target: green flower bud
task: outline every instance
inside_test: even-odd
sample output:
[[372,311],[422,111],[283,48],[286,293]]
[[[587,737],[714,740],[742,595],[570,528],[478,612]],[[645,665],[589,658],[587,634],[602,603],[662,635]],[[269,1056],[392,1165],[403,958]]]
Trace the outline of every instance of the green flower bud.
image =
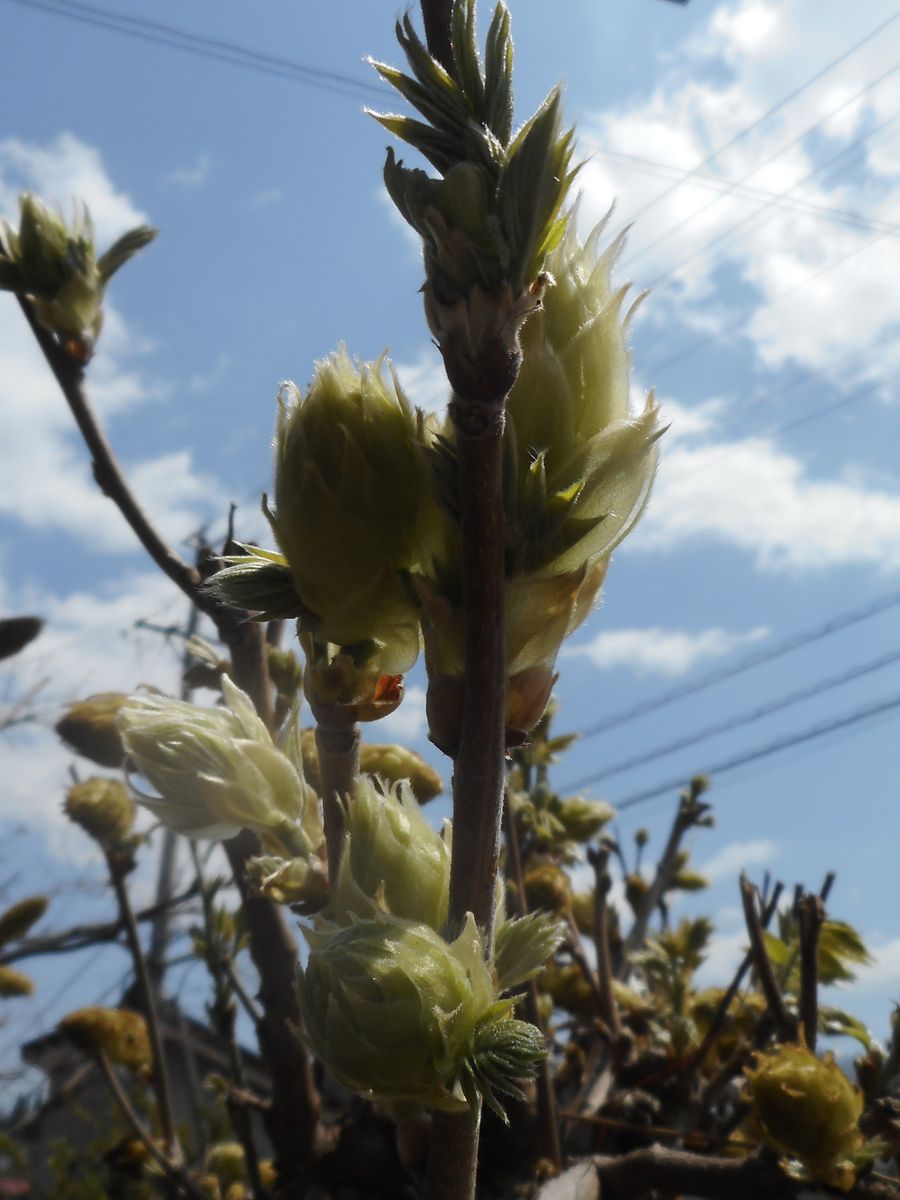
[[276,856],[259,856],[248,860],[245,869],[248,881],[255,892],[281,904],[301,905],[314,912],[324,904],[328,896],[328,879],[324,864],[317,857],[284,859]]
[[29,616],[0,619],[0,660],[9,657],[18,653],[37,637],[43,627],[44,622],[38,618]]
[[120,780],[103,777],[92,777],[72,786],[68,791],[64,805],[64,810],[69,819],[79,826],[102,847],[114,847],[121,844],[131,833],[135,818],[135,806],[124,783]]
[[596,905],[594,891],[586,892],[574,891],[571,896],[570,905],[572,916],[579,931],[584,935],[593,935],[595,930]]
[[574,964],[561,965],[554,961],[550,961],[538,977],[539,988],[550,996],[554,1007],[560,1008],[576,1016],[591,1020],[599,1014],[599,1009],[597,997],[584,975],[580,967]]
[[547,258],[556,283],[547,293],[542,310],[529,321],[522,334],[523,364],[507,405],[508,495],[506,505],[508,543],[513,572],[560,575],[609,555],[633,527],[646,504],[656,465],[657,409],[650,395],[643,413],[634,417],[629,410],[630,355],[625,341],[635,305],[621,317],[627,286],[613,293],[609,275],[623,242],[620,237],[600,256],[596,249],[604,226],[600,224],[582,247],[571,220],[561,244]]
[[404,167],[389,149],[384,175],[386,187],[401,214],[422,237],[426,278],[424,290],[427,321],[441,349],[450,381],[457,393],[470,399],[503,396],[513,381],[519,357],[518,330],[526,316],[538,306],[545,281],[541,274],[545,256],[561,235],[565,220],[558,215],[575,173],[571,170],[572,132],[562,131],[559,90],[553,90],[535,115],[513,136],[512,49],[507,8],[498,4],[486,39],[485,62],[481,63],[475,33],[474,0],[461,0],[454,6],[452,43],[457,76],[451,75],[431,57],[406,17],[396,34],[412,71],[412,77],[382,63],[374,63],[381,76],[423,115],[428,123],[402,116],[373,114],[387,130],[422,152],[442,178]]
[[[426,483],[417,420],[389,363],[386,379],[383,358],[372,364],[353,362],[343,345],[334,355],[318,364],[309,390],[302,396],[293,385],[284,384],[275,435],[275,510],[267,512],[281,554],[250,548],[251,557],[227,559],[231,565],[212,580],[211,588],[225,600],[258,611],[298,617],[301,629],[314,635],[317,642],[346,648],[361,667],[368,660],[384,674],[405,672],[416,659],[419,645],[417,609],[401,575],[415,565]],[[256,578],[259,582],[259,596],[252,595]]]
[[565,935],[565,924],[541,912],[535,912],[523,917],[506,920],[498,924],[494,948],[494,966],[500,990],[505,993],[519,986],[538,973],[555,950]]
[[381,909],[398,917],[420,921],[434,930],[440,930],[446,921],[449,901],[450,850],[449,837],[438,834],[423,816],[408,784],[400,781],[383,794],[370,778],[362,775],[347,803],[340,868],[332,889],[329,918],[344,925],[354,916],[369,917]]
[[6,999],[33,995],[34,985],[30,977],[17,969],[4,965],[0,965],[0,999]]
[[40,920],[46,912],[49,902],[47,897],[40,895],[23,899],[6,910],[0,917],[0,947],[21,940],[36,922]]
[[136,792],[136,798],[170,828],[189,837],[223,839],[235,836],[243,827],[257,831],[271,851],[306,857],[315,852],[322,839],[316,801],[304,783],[298,746],[286,742],[284,751],[276,747],[248,696],[223,675],[222,688],[227,707],[209,709],[159,696],[133,697],[121,711],[119,720],[124,743],[137,771],[158,791],[158,797]]
[[571,884],[567,873],[559,866],[551,862],[546,862],[527,871],[524,877],[524,886],[529,909],[542,909],[555,913],[562,913],[568,909],[571,896]]
[[124,1065],[139,1071],[150,1066],[153,1058],[145,1020],[139,1013],[124,1009],[108,1009],[100,1007],[86,1007],[69,1014],[59,1023],[58,1030],[80,1049],[89,1054],[105,1053],[112,1063]]
[[210,1147],[207,1153],[207,1168],[211,1173],[215,1174],[221,1185],[226,1186],[245,1180],[246,1176],[246,1165],[244,1148],[238,1142],[222,1142]]
[[352,1090],[378,1100],[416,1100],[430,1107],[456,1112],[476,1104],[479,1096],[498,1110],[497,1091],[518,1095],[517,1081],[529,1074],[544,1051],[540,1034],[534,1027],[510,1018],[511,1001],[499,1001],[483,954],[483,946],[471,916],[459,938],[448,944],[431,927],[383,914],[334,932],[307,932],[311,950],[299,991],[305,1034],[313,1051],[340,1082]]
[[810,1178],[823,1183],[836,1182],[839,1186],[849,1170],[852,1185],[852,1166],[846,1162],[863,1143],[858,1123],[864,1106],[862,1095],[837,1066],[831,1053],[819,1059],[802,1045],[783,1045],[768,1053],[758,1055],[756,1069],[746,1071],[753,1116],[766,1143],[780,1155],[799,1162]]
[[561,801],[556,814],[564,829],[566,836],[574,842],[587,843],[594,839],[599,832],[615,815],[615,811],[611,805],[602,801],[593,801],[583,797],[572,797]]
[[101,766],[112,768],[120,768],[126,755],[117,723],[119,711],[129,698],[123,693],[109,692],[96,694],[82,701],[72,703],[55,727],[57,733],[70,749]]
[[26,192],[20,198],[20,222],[18,231],[0,219],[0,289],[12,291],[29,299],[40,324],[57,337],[67,353],[85,363],[91,356],[102,325],[102,304],[105,288],[113,274],[156,236],[156,231],[142,226],[125,233],[103,256],[95,257],[93,226],[86,207],[75,205],[72,224],[68,226],[62,215],[49,209],[38,197]]

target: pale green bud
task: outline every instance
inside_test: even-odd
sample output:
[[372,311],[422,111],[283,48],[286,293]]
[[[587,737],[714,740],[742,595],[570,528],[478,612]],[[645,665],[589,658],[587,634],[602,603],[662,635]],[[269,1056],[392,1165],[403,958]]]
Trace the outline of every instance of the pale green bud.
[[0,220],[0,289],[12,291],[29,299],[40,324],[56,336],[67,353],[83,363],[91,357],[103,320],[102,304],[105,287],[114,273],[157,235],[156,231],[142,226],[129,231],[99,258],[95,256],[93,226],[85,205],[75,205],[72,223],[68,225],[61,214],[51,210],[38,197],[26,192],[20,198],[20,223],[17,231],[8,222]]
[[367,917],[381,909],[398,917],[420,921],[436,931],[443,927],[448,911],[450,862],[449,829],[444,837],[435,831],[423,815],[409,785],[401,781],[383,793],[370,778],[361,775],[346,805],[342,852],[338,877],[333,885],[328,916],[332,920],[345,925],[353,916]]
[[848,1160],[863,1143],[858,1123],[863,1110],[862,1094],[837,1066],[831,1053],[819,1059],[802,1045],[781,1045],[769,1053],[758,1055],[756,1069],[747,1071],[752,1115],[766,1143],[780,1155],[798,1161],[812,1179],[824,1183],[833,1183],[845,1190],[853,1184],[853,1169]]
[[523,881],[529,909],[543,909],[552,913],[563,913],[568,910],[572,892],[571,883],[565,870],[551,860],[527,870]]
[[609,276],[623,241],[620,237],[601,255],[596,249],[605,221],[582,246],[571,220],[562,241],[547,258],[556,285],[545,294],[543,308],[528,323],[522,333],[523,363],[507,402],[507,529],[514,571],[555,575],[579,569],[586,563],[608,555],[636,523],[646,502],[656,466],[657,410],[651,395],[642,414],[632,415],[629,408],[630,354],[625,340],[635,305],[622,315],[627,286],[613,293]]
[[599,832],[615,815],[615,810],[607,802],[595,801],[582,797],[572,797],[560,801],[557,810],[557,816],[568,838],[575,842],[584,843],[591,841]]
[[[404,672],[416,660],[419,642],[416,607],[401,575],[415,565],[426,483],[417,420],[391,367],[384,358],[370,364],[353,361],[344,347],[318,365],[305,396],[290,384],[283,385],[275,436],[275,509],[267,513],[281,554],[250,548],[254,557],[227,559],[231,565],[213,579],[210,587],[226,601],[258,611],[296,616],[303,631],[312,633],[318,642],[346,648],[361,667],[369,660],[384,674]],[[259,595],[252,594],[258,578]]]
[[235,836],[243,827],[257,831],[266,843],[295,855],[305,856],[317,849],[307,831],[313,797],[303,781],[299,755],[294,759],[276,746],[248,696],[223,675],[222,686],[226,707],[206,708],[159,696],[133,697],[121,711],[119,721],[124,743],[137,771],[158,791],[158,797],[136,792],[136,798],[171,829],[191,837],[223,839]]
[[131,833],[135,818],[135,806],[124,783],[118,779],[103,777],[92,777],[74,785],[68,790],[63,807],[66,815],[104,848],[114,848],[121,845]]
[[519,1095],[517,1081],[530,1074],[543,1052],[541,1035],[534,1027],[510,1018],[511,1001],[499,1001],[484,956],[484,948],[471,916],[459,938],[449,944],[428,926],[383,914],[332,933],[307,933],[311,954],[299,990],[304,1031],[312,1049],[339,1081],[356,1092],[378,1100],[417,1100],[429,1107],[457,1112],[476,1105],[479,1097],[498,1109],[497,1090]]
[[42,918],[47,909],[49,901],[46,896],[38,895],[23,899],[10,907],[0,916],[0,947],[21,940],[36,922]]
[[102,1051],[113,1063],[125,1065],[140,1070],[149,1066],[152,1061],[152,1053],[145,1020],[139,1013],[124,1009],[108,1009],[94,1006],[77,1010],[64,1018],[59,1024],[59,1031],[86,1053],[95,1054]]
[[83,700],[72,703],[55,727],[57,733],[72,750],[99,765],[112,768],[121,768],[125,754],[117,722],[119,711],[129,698],[124,693],[108,692],[95,694]]
[[500,990],[504,993],[516,988],[538,973],[565,936],[566,928],[563,923],[543,912],[535,912],[525,916],[502,921],[498,925],[495,937],[494,954],[494,966]]
[[298,905],[315,910],[323,905],[328,896],[328,882],[327,873],[321,860],[315,857],[286,859],[274,856],[258,856],[248,860],[245,870],[249,884],[255,892],[281,904]]
[[223,1142],[211,1146],[207,1153],[206,1166],[211,1173],[215,1174],[221,1185],[226,1186],[245,1180],[246,1176],[246,1160],[243,1146],[236,1142]]

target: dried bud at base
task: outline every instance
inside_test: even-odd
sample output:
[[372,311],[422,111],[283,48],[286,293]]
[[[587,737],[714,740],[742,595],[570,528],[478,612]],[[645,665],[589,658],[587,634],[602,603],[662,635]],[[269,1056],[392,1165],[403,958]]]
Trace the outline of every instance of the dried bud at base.
[[99,765],[110,768],[120,768],[126,756],[117,722],[119,711],[128,700],[127,694],[119,693],[100,693],[72,704],[56,725],[56,731],[69,748]]

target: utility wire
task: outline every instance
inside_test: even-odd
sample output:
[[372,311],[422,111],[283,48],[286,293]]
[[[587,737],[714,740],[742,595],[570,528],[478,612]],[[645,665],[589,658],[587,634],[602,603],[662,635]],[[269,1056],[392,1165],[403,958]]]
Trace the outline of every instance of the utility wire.
[[900,661],[900,650],[895,650],[864,663],[856,665],[848,670],[782,696],[751,709],[662,745],[621,760],[567,786],[566,790],[578,790],[590,783],[600,782],[704,741],[714,736],[733,731],[882,669]]
[[686,697],[696,694],[714,685],[737,676],[752,668],[777,659],[795,650],[815,643],[900,605],[900,589],[882,594],[869,604],[834,615],[822,624],[797,632],[773,646],[750,653],[736,663],[719,667],[694,680],[683,683],[657,696],[610,715],[583,731],[582,738],[587,738],[623,725]]
[[[804,730],[790,734],[731,757],[705,769],[702,773],[714,777],[727,773],[751,762],[766,758],[779,752],[817,739],[831,733],[848,728],[900,708],[900,694],[868,705],[852,712],[817,724]],[[616,804],[617,811],[623,811],[647,802],[685,785],[686,777],[682,775],[647,790],[631,794]]]
[[707,157],[675,184],[665,189],[639,209],[634,215],[635,220],[668,196],[685,182],[709,166],[720,156],[755,130],[807,89],[824,77],[858,50],[878,36],[884,30],[900,17],[899,9],[886,20],[873,29],[859,41],[855,43],[778,101],[750,124],[742,128],[729,139],[710,153]]
[[804,199],[741,184],[731,184],[726,180],[712,176],[685,171],[672,165],[603,147],[593,146],[591,152],[629,167],[670,179],[675,178],[682,182],[689,179],[696,185],[709,190],[732,193],[742,199],[759,200],[774,207],[812,216],[857,228],[863,228],[895,235],[900,234],[900,226],[875,220],[857,212],[815,203]]
[[[728,186],[722,194],[680,220],[643,246],[628,259],[625,265],[628,266],[692,222],[710,208],[716,205],[736,188],[742,186],[765,166],[776,160],[787,151],[802,143],[812,133],[849,107],[862,97],[900,70],[900,64],[895,64],[840,104],[807,127],[803,131],[760,162],[738,180],[726,181]],[[779,194],[779,198],[792,191],[810,176],[806,176],[784,192]],[[865,134],[863,139],[857,139],[840,153],[844,153],[869,135]]]
[[115,32],[140,40],[172,48],[241,68],[283,78],[308,86],[358,98],[384,97],[386,91],[377,85],[339,72],[326,70],[303,63],[251,50],[238,44],[194,34],[187,30],[68,0],[5,0],[70,20]]

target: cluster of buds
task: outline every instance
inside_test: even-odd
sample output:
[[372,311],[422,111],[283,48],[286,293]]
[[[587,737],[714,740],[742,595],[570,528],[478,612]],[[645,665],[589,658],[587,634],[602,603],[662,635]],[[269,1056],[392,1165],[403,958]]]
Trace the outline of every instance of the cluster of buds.
[[[546,261],[555,283],[522,331],[522,364],[508,399],[505,437],[504,508],[506,542],[507,740],[510,747],[521,743],[543,714],[556,678],[555,665],[561,642],[581,624],[596,603],[612,552],[634,526],[648,498],[656,466],[656,443],[660,435],[657,408],[651,395],[640,415],[630,412],[628,329],[635,305],[622,314],[627,288],[612,289],[609,276],[622,242],[619,238],[602,255],[597,251],[603,225],[582,245],[572,220]],[[459,510],[458,481],[452,428],[448,427],[432,442],[432,456],[445,519],[440,535],[432,540],[430,562],[414,581],[422,606],[422,623],[429,676],[429,723],[433,741],[452,754],[458,738],[463,681],[463,629],[461,558],[456,514]]]
[[222,689],[226,707],[206,708],[160,696],[132,697],[118,714],[123,741],[135,772],[149,782],[158,794],[153,796],[135,789],[137,799],[171,829],[195,838],[232,838],[244,827],[258,833],[268,853],[311,860],[320,848],[323,836],[316,798],[304,782],[298,736],[293,725],[286,732],[281,746],[276,746],[248,696],[223,675]]
[[470,401],[491,400],[504,396],[514,380],[520,359],[518,333],[524,319],[538,307],[546,281],[543,271],[545,256],[561,236],[566,220],[559,216],[575,172],[571,168],[573,134],[562,129],[559,90],[552,91],[535,114],[517,133],[513,128],[512,51],[508,10],[498,3],[487,35],[483,65],[476,41],[474,0],[461,0],[453,6],[452,73],[431,56],[407,17],[396,30],[412,75],[377,61],[373,66],[426,120],[399,115],[373,114],[387,130],[420,152],[440,176],[405,167],[389,149],[384,174],[386,187],[399,211],[422,238],[426,279],[424,290],[426,320],[441,351],[450,383],[457,395]]
[[79,362],[85,362],[91,357],[102,326],[104,291],[111,277],[132,257],[156,236],[156,231],[145,226],[138,227],[121,236],[108,251],[96,257],[93,228],[87,208],[76,206],[71,224],[29,192],[20,197],[20,219],[18,231],[5,221],[0,220],[0,289],[14,292],[28,300],[40,325],[56,337],[64,351]]
[[443,936],[449,902],[450,830],[436,832],[422,816],[409,787],[401,783],[385,791],[364,775],[347,801],[339,873],[331,889],[330,903],[305,932],[311,951],[299,987],[305,1039],[336,1078],[355,1091],[382,1102],[405,1100],[453,1112],[477,1105],[480,1098],[501,1113],[498,1093],[519,1094],[518,1082],[529,1074],[544,1051],[540,1031],[513,1016],[514,1000],[505,994],[538,971],[562,935],[556,922],[544,916],[499,923],[495,962],[486,963],[484,942],[471,916],[455,940]]
[[59,1031],[82,1051],[91,1055],[104,1054],[111,1063],[124,1065],[138,1072],[147,1072],[152,1062],[152,1054],[146,1022],[139,1013],[125,1009],[108,1009],[100,1007],[86,1007],[69,1014],[59,1023]]

